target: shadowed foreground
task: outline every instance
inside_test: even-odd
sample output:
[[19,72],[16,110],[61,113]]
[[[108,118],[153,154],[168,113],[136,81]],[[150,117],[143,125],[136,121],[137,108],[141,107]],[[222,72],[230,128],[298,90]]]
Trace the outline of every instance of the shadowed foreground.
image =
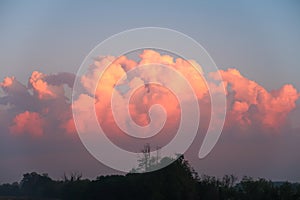
[[191,167],[184,157],[180,156],[176,161],[167,167],[154,172],[141,174],[134,173],[130,173],[124,176],[119,175],[105,176],[98,177],[94,180],[82,179],[80,174],[71,174],[69,177],[65,176],[64,180],[58,181],[53,180],[46,174],[41,175],[34,172],[30,173],[24,174],[20,183],[4,184],[0,186],[0,200],[16,199],[20,200],[39,199],[83,199],[128,200],[138,200],[143,199],[148,200],[187,200],[200,199],[217,200],[221,199],[242,200],[295,200],[300,199],[300,185],[286,182],[275,183],[264,179],[253,179],[249,177],[245,177],[237,184],[237,178],[233,176],[225,176],[221,179],[204,175],[200,177]]

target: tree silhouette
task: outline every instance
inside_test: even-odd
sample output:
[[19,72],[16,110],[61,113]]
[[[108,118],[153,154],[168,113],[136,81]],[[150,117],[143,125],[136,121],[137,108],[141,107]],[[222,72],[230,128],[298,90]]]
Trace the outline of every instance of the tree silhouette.
[[50,178],[49,178],[47,174],[40,175],[35,172],[31,172],[33,173],[27,173],[23,175],[23,178],[20,183],[20,192],[22,195],[36,197],[40,197],[47,196],[51,197],[53,194],[55,197],[54,191],[55,186],[55,182]]
[[[41,175],[35,172],[24,174],[20,183],[6,184],[0,185],[0,199],[52,199],[81,200],[79,199],[95,200],[99,199],[144,200],[194,200],[198,199],[205,200],[300,200],[300,187],[299,183],[275,182],[261,178],[256,179],[249,177],[243,177],[241,181],[237,182],[237,177],[230,175],[226,175],[220,178],[205,175],[199,176],[181,154],[176,160],[166,157],[159,160],[158,164],[173,162],[166,167],[156,171],[145,173],[129,173],[125,175],[118,175],[100,176],[93,180],[83,179],[81,173],[71,173],[68,177],[65,173],[63,180],[57,181],[53,180],[46,174]],[[146,157],[151,159],[152,156]],[[149,154],[149,151],[144,152]]]

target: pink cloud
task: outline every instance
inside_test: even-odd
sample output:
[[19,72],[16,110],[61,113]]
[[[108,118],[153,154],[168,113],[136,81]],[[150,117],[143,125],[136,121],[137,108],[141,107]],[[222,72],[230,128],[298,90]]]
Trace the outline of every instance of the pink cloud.
[[18,135],[27,133],[35,137],[39,137],[43,135],[44,131],[44,127],[45,123],[44,119],[41,117],[39,113],[26,111],[24,112],[19,114],[14,118],[13,123],[13,124],[10,128],[11,133]]
[[257,83],[242,76],[238,70],[234,69],[230,69],[226,70],[220,70],[223,80],[227,85],[227,94],[234,96],[230,103],[232,104],[229,108],[229,119],[228,124],[233,124],[238,121],[241,124],[246,124],[250,125],[254,123],[259,123],[264,126],[273,128],[277,128],[284,124],[286,120],[287,116],[292,110],[296,108],[296,102],[300,96],[297,91],[292,85],[288,84],[281,87],[280,89],[270,92]]
[[[168,55],[164,55],[152,50],[146,50],[141,53],[138,61],[132,60],[125,56],[117,58],[110,56],[96,58],[86,73],[81,78],[82,87],[86,90],[72,105],[67,96],[64,86],[72,87],[75,75],[63,73],[49,75],[34,71],[29,79],[27,87],[20,83],[13,77],[7,77],[0,85],[6,96],[0,98],[0,104],[12,104],[14,111],[11,115],[11,120],[13,124],[10,128],[11,133],[19,134],[30,131],[34,135],[44,135],[46,127],[52,127],[53,131],[58,132],[75,133],[76,131],[72,114],[72,106],[79,112],[83,112],[87,101],[94,101],[99,123],[115,135],[120,135],[120,129],[116,126],[110,105],[113,91],[115,92],[119,107],[125,106],[127,96],[126,92],[116,89],[121,85],[125,85],[130,89],[139,84],[145,85],[137,90],[131,98],[129,108],[132,119],[139,125],[145,126],[150,123],[148,113],[151,106],[158,103],[163,106],[168,114],[164,132],[172,131],[177,128],[180,118],[180,108],[176,96],[162,86],[147,83],[147,77],[151,76],[163,85],[167,81],[172,84],[178,93],[185,97],[185,103],[190,100],[192,94],[187,94],[183,80],[177,78],[163,70],[148,70],[148,74],[138,71],[134,77],[129,77],[127,72],[140,65],[152,63],[161,64],[176,70],[190,83],[200,104],[205,107],[200,115],[210,117],[210,101],[207,87],[203,77],[203,70],[197,70],[191,65],[198,65],[194,60],[188,61]],[[256,82],[245,77],[236,69],[220,70],[226,90],[228,105],[228,114],[226,120],[226,127],[234,127],[238,126],[250,129],[256,127],[276,129],[284,125],[290,112],[295,109],[299,94],[293,86],[288,84],[276,90],[268,91]],[[118,115],[124,123],[128,120],[123,110],[119,109]],[[111,64],[105,71],[99,79],[102,69],[111,62]],[[95,99],[92,98],[95,84],[96,84]],[[211,77],[216,78],[215,73],[210,73]],[[217,92],[221,86],[214,86]],[[119,82],[123,76],[127,80]],[[82,117],[89,117],[90,113]],[[81,125],[88,127],[87,123]],[[157,120],[161,120],[158,115]]]

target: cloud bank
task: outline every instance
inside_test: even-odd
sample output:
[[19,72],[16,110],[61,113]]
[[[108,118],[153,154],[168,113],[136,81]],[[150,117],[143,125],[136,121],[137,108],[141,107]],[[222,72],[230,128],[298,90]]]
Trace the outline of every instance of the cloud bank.
[[[69,86],[71,88],[74,81],[75,75],[66,73],[47,75],[40,72],[34,71],[30,77],[27,85],[22,84],[14,77],[7,77],[0,85],[4,93],[4,94],[0,99],[0,103],[2,106],[1,113],[5,114],[5,118],[9,119],[10,123],[1,123],[1,126],[6,127],[9,132],[14,135],[19,135],[26,134],[31,135],[34,137],[40,137],[50,130],[54,132],[64,132],[62,129],[67,126],[68,122],[71,118],[70,99],[68,99],[66,91]],[[70,129],[66,128],[66,132]]]
[[[116,125],[110,104],[113,91],[118,104],[116,109],[118,115],[126,128],[130,129],[127,123],[128,117],[123,108],[129,98],[129,113],[134,122],[141,126],[146,126],[150,123],[149,110],[154,104],[160,104],[165,109],[167,116],[165,125],[157,135],[146,140],[146,142],[160,146],[167,144],[174,136],[180,122],[180,108],[176,95],[163,86],[167,82],[173,85],[177,93],[181,93],[186,103],[190,102],[191,94],[187,93],[182,80],[163,70],[149,70],[147,75],[136,66],[150,63],[163,64],[180,72],[189,82],[195,92],[201,112],[199,135],[204,134],[209,123],[211,109],[209,92],[203,77],[208,76],[216,80],[215,72],[208,74],[194,69],[191,64],[198,65],[194,60],[187,61],[183,59],[151,50],[146,50],[131,58],[133,56],[124,56],[117,58],[111,56],[97,57],[91,64],[87,72],[80,78],[82,87],[72,104],[71,94],[76,74],[67,73],[47,74],[35,71],[28,79],[28,83],[24,84],[18,81],[17,77],[6,77],[0,84],[0,155],[5,162],[0,167],[2,171],[8,171],[12,175],[11,166],[20,166],[17,173],[22,173],[24,169],[29,170],[41,169],[46,172],[56,171],[58,177],[62,169],[79,170],[88,173],[93,177],[99,172],[99,168],[107,170],[96,162],[86,151],[79,140],[72,115],[72,108],[84,118],[89,119],[93,113],[88,112],[87,103],[92,102],[95,107],[98,120],[110,139],[122,148],[134,151],[139,151],[144,143],[127,135]],[[299,160],[296,156],[299,138],[298,130],[293,129],[289,122],[289,118],[300,112],[297,103],[299,94],[293,85],[287,84],[277,89],[268,90],[254,81],[249,79],[236,69],[229,68],[225,70],[220,70],[227,95],[227,113],[224,130],[218,143],[211,154],[204,160],[199,161],[197,157],[190,156],[193,166],[204,173],[221,175],[235,172],[239,175],[248,175],[281,178],[298,179],[294,172],[299,168]],[[202,140],[198,138],[195,145],[190,148],[193,153],[198,152]],[[158,126],[164,117],[154,109],[154,115]],[[76,125],[93,131],[93,125],[80,123]],[[100,79],[101,71],[107,64],[113,62]],[[149,77],[162,83],[162,85],[149,84]],[[137,89],[130,97],[128,93],[130,88],[134,88],[139,85]],[[213,85],[216,93],[220,89],[220,85]],[[93,90],[95,83],[97,88]]]
[[[143,127],[150,123],[148,113],[151,106],[158,103],[163,106],[167,114],[166,124],[162,132],[166,134],[177,128],[180,120],[180,106],[176,97],[172,92],[162,86],[146,83],[149,76],[162,83],[167,81],[175,86],[177,92],[182,93],[188,103],[190,96],[186,91],[181,80],[162,70],[153,70],[145,74],[136,67],[151,63],[162,64],[176,70],[188,80],[195,92],[204,116],[209,116],[210,109],[204,108],[210,106],[209,93],[201,72],[197,71],[191,64],[198,64],[191,60],[189,61],[163,54],[153,50],[145,50],[139,54],[139,59],[133,60],[123,56],[116,58],[112,56],[98,57],[91,65],[88,72],[81,79],[82,86],[85,90],[73,104],[78,112],[85,109],[85,101],[94,100],[99,123],[117,138],[123,133],[116,125],[110,103],[114,91],[118,100],[120,107],[125,106],[126,103],[124,99],[128,98],[127,90],[138,84],[143,84],[130,98],[129,112],[134,122]],[[10,120],[10,124],[0,124],[6,126],[11,134],[30,134],[37,137],[42,137],[47,129],[59,132],[76,133],[72,116],[70,96],[67,92],[73,86],[75,75],[68,73],[51,74],[49,75],[34,71],[29,79],[27,85],[22,84],[14,77],[6,77],[0,85],[4,93],[0,99],[1,111]],[[221,74],[226,91],[228,106],[225,128],[239,127],[251,130],[252,127],[263,129],[270,128],[275,130],[285,125],[289,113],[296,108],[296,102],[300,95],[293,86],[288,84],[269,92],[261,85],[245,77],[236,69],[229,69],[217,72]],[[128,116],[119,111],[118,115],[126,123]],[[113,62],[106,70],[99,79],[101,71],[109,62]],[[127,76],[128,71],[137,68],[135,74]],[[92,87],[93,84],[98,84],[95,94]],[[217,71],[208,75],[215,79]],[[95,99],[91,99],[94,93]],[[121,81],[122,77],[126,79]]]

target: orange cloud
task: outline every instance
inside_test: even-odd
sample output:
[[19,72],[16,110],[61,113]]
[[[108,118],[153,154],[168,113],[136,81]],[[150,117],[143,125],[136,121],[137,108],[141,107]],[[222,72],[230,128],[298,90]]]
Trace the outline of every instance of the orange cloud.
[[[14,111],[11,118],[13,124],[10,128],[11,133],[20,134],[28,132],[34,135],[43,135],[46,127],[54,127],[59,131],[63,130],[68,133],[76,133],[71,107],[77,112],[82,113],[82,117],[90,118],[92,114],[85,111],[87,102],[94,102],[99,123],[112,133],[119,137],[121,130],[116,125],[111,106],[111,99],[114,92],[117,104],[117,115],[121,120],[124,126],[128,126],[128,115],[123,109],[129,99],[129,110],[130,116],[138,125],[145,126],[150,123],[149,110],[152,105],[159,104],[164,108],[167,114],[165,127],[162,131],[166,133],[175,130],[180,122],[180,109],[178,100],[172,92],[164,87],[168,84],[175,88],[175,93],[183,97],[186,104],[193,98],[187,91],[184,78],[189,82],[195,93],[200,105],[206,108],[201,110],[201,118],[210,119],[210,102],[208,90],[201,67],[193,60],[188,61],[181,58],[174,58],[169,55],[164,55],[153,50],[143,50],[136,61],[124,56],[117,58],[110,56],[96,58],[86,73],[80,78],[82,86],[86,89],[73,104],[66,98],[64,84],[72,87],[74,75],[63,73],[55,75],[47,75],[36,71],[32,73],[27,87],[18,82],[14,77],[8,77],[0,84],[6,96],[0,98],[0,104],[14,106]],[[258,127],[277,128],[285,124],[288,115],[295,107],[300,93],[291,85],[284,85],[279,90],[269,91],[254,81],[247,79],[237,69],[219,70],[226,88],[228,104],[228,114],[226,120],[226,126],[238,126],[247,128]],[[147,71],[139,70],[138,66],[151,64],[153,63],[160,64],[173,69],[182,75],[181,79],[175,76],[167,70],[149,67]],[[127,90],[134,88],[141,85],[130,98]],[[221,86],[207,82],[215,91],[220,91]],[[161,84],[161,86],[148,83],[150,77]],[[76,125],[89,129],[94,126],[80,123]],[[155,118],[158,122],[164,120],[164,117],[157,114]],[[216,71],[208,75],[217,80]],[[109,66],[102,75],[101,72],[108,64]],[[130,74],[131,70],[135,70],[134,74]],[[43,101],[52,99],[56,101]],[[200,70],[193,67],[198,66]],[[25,107],[30,104],[30,108]],[[121,77],[125,79],[120,81]],[[16,112],[19,108],[20,112]]]
[[[117,87],[125,84],[129,88],[134,88],[136,84],[142,83],[144,87],[140,88],[131,99],[129,107],[131,116],[136,123],[140,125],[145,125],[149,124],[149,118],[148,113],[152,104],[161,104],[165,109],[169,116],[173,117],[173,122],[177,122],[180,117],[179,113],[178,101],[174,95],[169,91],[168,92],[163,87],[147,84],[148,78],[149,77],[163,84],[167,81],[169,84],[173,84],[173,88],[176,88],[176,92],[182,93],[182,96],[186,97],[187,102],[191,95],[186,92],[185,84],[183,84],[184,78],[189,81],[199,99],[203,98],[207,92],[207,88],[200,73],[189,62],[179,58],[174,61],[174,58],[168,55],[164,55],[152,50],[145,50],[139,55],[141,59],[138,63],[129,59],[125,56],[115,59],[112,56],[96,59],[89,72],[81,78],[81,82],[90,94],[93,94],[93,89],[96,83],[95,99],[96,98],[95,105],[97,112],[99,122],[108,126],[113,127],[114,119],[112,115],[110,105],[113,92],[118,93],[117,97],[118,105],[126,107],[125,99],[127,94],[120,94],[120,91],[116,91]],[[173,68],[182,74],[183,78],[174,77],[173,74],[169,73],[165,70],[160,70],[149,68],[146,72],[142,72],[137,69],[136,76],[134,77],[127,77],[127,71],[143,65],[154,64],[152,63],[161,64]],[[127,120],[124,111],[118,112],[118,117],[123,118],[123,122]],[[102,68],[107,65],[112,62],[109,66],[103,73],[100,79],[99,79]],[[123,77],[125,77],[125,82],[117,82]],[[116,131],[120,131],[118,128]],[[168,123],[172,121],[171,119]]]
[[6,77],[2,83],[0,83],[0,86],[4,88],[6,88],[12,85],[15,79],[15,77]]
[[50,97],[55,97],[55,95],[49,88],[48,84],[44,81],[42,80],[44,76],[43,74],[36,71],[34,71],[31,76],[29,80],[29,82],[37,93],[38,93],[39,98],[41,99],[45,97],[52,98]]
[[[199,102],[203,105],[211,106],[208,93],[208,89],[203,77],[203,72],[194,67],[198,65],[195,61],[191,60],[187,61],[181,58],[174,58],[169,55],[163,55],[153,50],[144,50],[139,56],[141,60],[137,61],[130,60],[125,56],[116,59],[112,56],[97,58],[87,73],[80,80],[91,96],[94,92],[92,87],[96,85],[95,98],[95,106],[99,123],[105,127],[111,132],[120,132],[120,128],[118,128],[112,115],[111,100],[113,92],[117,93],[115,96],[119,108],[126,106],[126,89],[118,89],[118,87],[133,88],[137,85],[141,84],[145,87],[140,87],[131,98],[129,108],[131,117],[138,125],[145,126],[150,123],[149,112],[150,107],[155,104],[159,104],[163,106],[168,114],[168,127],[176,127],[175,123],[179,123],[180,115],[178,101],[174,95],[163,88],[166,82],[173,85],[177,93],[182,93],[188,103],[190,97],[183,83],[184,79],[188,80],[194,90]],[[250,128],[259,124],[261,127],[276,128],[284,124],[289,113],[296,107],[295,103],[299,97],[296,89],[291,85],[286,85],[278,90],[270,92],[255,82],[246,78],[236,69],[231,69],[225,70],[220,70],[219,73],[221,74],[228,98],[228,114],[226,122],[226,126],[242,126]],[[174,69],[184,77],[179,79],[166,71],[159,69],[150,68],[145,72],[139,71],[137,67],[143,65],[148,65],[153,63],[160,64]],[[128,116],[122,109],[117,108],[118,112],[117,117],[121,118],[122,123],[126,123]],[[162,88],[152,84],[147,84],[149,77],[162,84]],[[128,71],[137,68],[134,78],[128,75]],[[213,85],[213,83],[209,83],[216,91],[211,92],[219,92],[221,85]],[[100,79],[100,74],[104,67],[109,66],[104,72]],[[209,76],[216,79],[216,72],[212,72]],[[202,113],[200,115],[209,117],[211,113]],[[126,79],[118,82],[123,76]],[[76,105],[81,104],[77,100]],[[209,112],[210,108],[205,110]]]
[[76,133],[76,129],[75,124],[73,118],[70,119],[66,121],[67,122],[62,123],[61,127],[69,134],[71,134]]
[[[135,91],[130,100],[129,111],[135,122],[141,126],[145,126],[150,123],[150,119],[148,113],[152,105],[158,104],[162,106],[165,110],[167,118],[166,126],[169,126],[169,130],[176,126],[179,121],[180,115],[180,106],[178,101],[175,95],[169,90],[161,86],[154,84],[150,84],[145,87],[139,89]],[[156,121],[161,121],[164,119],[159,119],[164,116],[156,115]]]
[[138,63],[141,65],[153,64],[153,63],[165,65],[170,65],[174,64],[174,58],[172,56],[168,55],[161,55],[160,53],[153,50],[145,50],[139,55],[141,59],[142,60]]
[[34,91],[38,96],[39,99],[53,99],[62,96],[64,96],[64,90],[62,86],[62,85],[57,86],[55,85],[48,84],[48,82],[44,80],[47,78],[47,75],[41,73],[36,71],[34,71],[31,76],[29,80],[29,83],[31,87],[32,87]]
[[[27,86],[21,83],[14,77],[6,77],[3,82],[0,83],[0,87],[4,90],[0,97],[0,111],[5,110],[6,112],[5,118],[10,121],[13,125],[9,127],[8,123],[4,124],[13,134],[19,134],[29,132],[34,135],[44,135],[45,132],[50,132],[49,127],[55,132],[62,132],[63,128],[68,131],[72,131],[71,121],[72,115],[70,97],[70,92],[66,86],[72,87],[75,75],[68,73],[62,73],[46,75],[39,72],[33,72],[30,78]],[[53,101],[47,101],[51,99]],[[28,110],[25,113],[24,110]]]
[[269,127],[277,128],[281,125],[285,123],[286,118],[289,112],[296,108],[296,101],[298,100],[299,96],[296,89],[291,85],[285,85],[278,90],[273,91],[269,92],[264,88],[255,82],[246,78],[240,74],[239,70],[233,69],[229,69],[225,71],[220,69],[223,80],[227,85],[227,93],[231,94],[234,96],[232,105],[229,109],[230,113],[229,112],[229,117],[232,121],[228,122],[229,124],[233,124],[234,120],[243,124],[252,124],[252,122],[259,122],[263,125]]
[[10,127],[10,131],[14,134],[21,134],[28,133],[34,136],[38,136],[38,137],[43,135],[44,130],[43,126],[45,125],[45,121],[43,119],[39,114],[40,113],[26,111],[16,116],[13,121],[13,125]]

